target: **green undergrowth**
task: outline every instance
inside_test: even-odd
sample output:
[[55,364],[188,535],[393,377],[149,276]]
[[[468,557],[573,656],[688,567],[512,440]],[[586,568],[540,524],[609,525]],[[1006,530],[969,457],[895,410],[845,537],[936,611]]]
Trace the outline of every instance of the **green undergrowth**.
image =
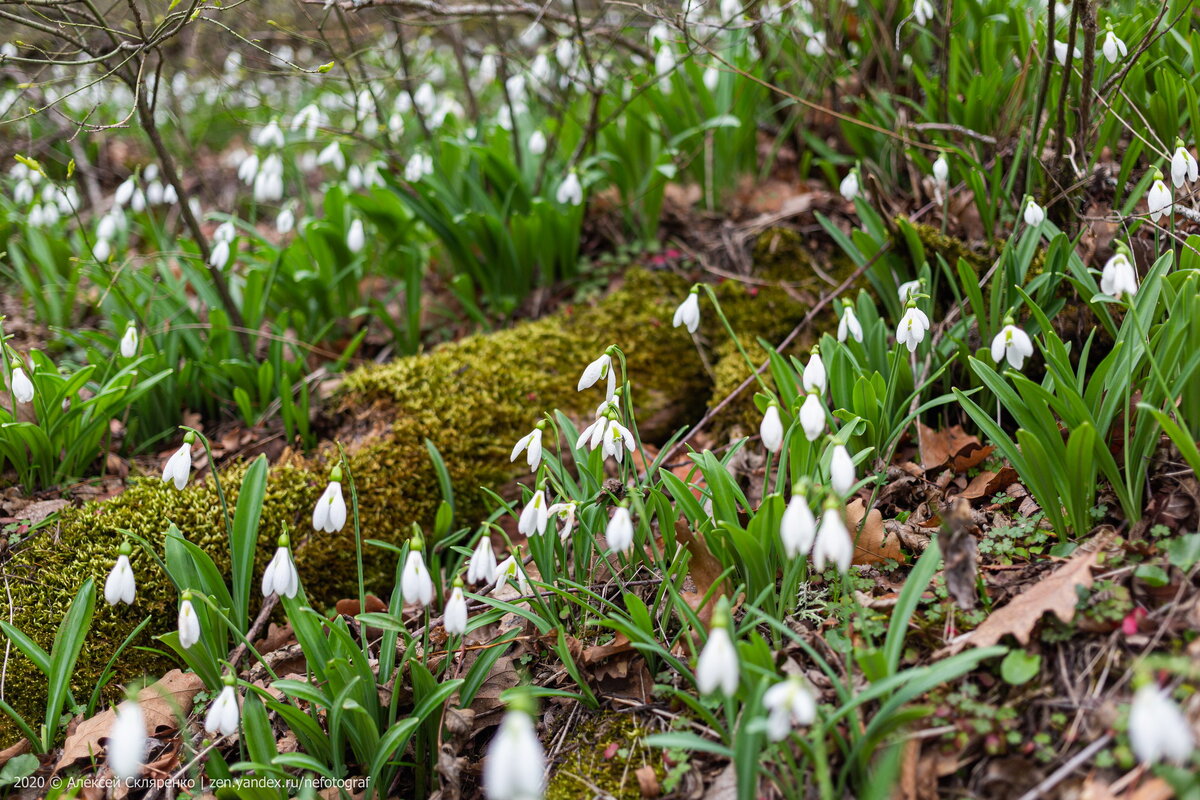
[[616,800],[641,800],[644,796],[636,771],[649,767],[653,770],[656,782],[661,786],[667,775],[660,750],[647,747],[641,743],[647,732],[639,726],[635,718],[627,714],[605,713],[584,722],[566,738],[563,749],[565,756],[547,786],[545,800],[574,800],[581,797],[607,797]]

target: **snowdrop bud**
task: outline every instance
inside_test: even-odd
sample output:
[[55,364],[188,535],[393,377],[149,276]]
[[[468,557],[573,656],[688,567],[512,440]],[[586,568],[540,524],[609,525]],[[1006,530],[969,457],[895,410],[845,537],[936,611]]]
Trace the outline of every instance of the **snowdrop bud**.
[[544,773],[546,768],[544,751],[537,737],[532,716],[524,709],[514,707],[506,712],[499,729],[489,746],[483,768],[483,784],[485,797],[489,800],[539,800],[543,796]]
[[511,453],[510,462],[513,462],[522,451],[526,451],[526,460],[532,472],[536,472],[541,460],[542,450],[542,439],[545,422],[541,420],[532,431],[518,440]]
[[230,677],[226,677],[226,684],[217,697],[210,706],[206,716],[204,726],[207,733],[228,736],[237,732],[239,723],[240,713],[237,694]]
[[859,190],[859,181],[857,169],[852,169],[842,180],[839,187],[839,191],[846,201],[851,202],[857,197]]
[[764,447],[772,453],[778,452],[782,445],[784,432],[777,403],[772,401],[768,406],[760,425],[760,434]]
[[208,264],[216,269],[220,269],[224,268],[230,259],[231,251],[231,247],[230,242],[222,239],[217,239],[214,243],[209,255]]
[[281,597],[293,598],[297,595],[299,587],[299,577],[289,550],[289,540],[285,533],[279,537],[277,551],[264,573],[262,581],[262,593],[265,598],[273,594],[277,594]]
[[763,704],[768,713],[767,726],[768,738],[775,742],[782,741],[795,728],[812,724],[816,716],[816,701],[812,694],[798,675],[794,675],[768,689],[763,697]]
[[32,382],[19,362],[14,361],[12,365],[11,386],[11,391],[17,402],[22,404],[31,402],[34,396],[34,387]]
[[898,342],[907,346],[910,353],[914,352],[919,343],[923,340],[930,326],[928,316],[914,305],[910,304],[897,329],[896,337]]
[[707,640],[698,660],[695,676],[698,690],[702,694],[708,694],[719,689],[726,696],[733,696],[738,689],[740,664],[736,648],[730,636],[728,629],[730,621],[727,602],[723,597],[713,615],[712,626]]
[[106,746],[108,765],[114,776],[121,780],[133,780],[141,775],[148,744],[143,713],[136,701],[130,699],[121,703],[115,710],[115,719],[109,732]]
[[825,509],[821,517],[813,550],[813,558],[814,566],[817,571],[823,571],[827,563],[835,565],[841,573],[847,572],[851,564],[854,547],[850,534],[843,520],[837,500],[830,498],[825,505]]
[[719,86],[720,78],[720,73],[714,66],[707,66],[702,76],[702,84],[711,92],[715,92]]
[[295,211],[289,206],[282,208],[277,216],[275,222],[276,231],[281,234],[286,234],[292,231],[295,225]]
[[190,591],[185,590],[182,595],[182,600],[178,615],[178,630],[180,646],[186,649],[198,643],[201,637],[200,625],[191,599],[192,595]]
[[120,184],[114,194],[114,201],[115,205],[123,207],[129,205],[130,202],[136,189],[136,179],[131,176]]
[[905,305],[916,295],[920,293],[921,285],[921,279],[903,282],[898,288],[898,296],[901,304]]
[[1114,255],[1108,259],[1102,270],[1100,286],[1102,292],[1119,299],[1126,295],[1134,295],[1138,289],[1136,271],[1130,259],[1129,252],[1124,243],[1118,243]]
[[1024,221],[1028,226],[1036,228],[1040,226],[1045,218],[1045,211],[1036,203],[1032,197],[1027,197],[1024,209]]
[[931,0],[915,0],[913,8],[913,14],[918,24],[924,27],[935,15],[935,10]]
[[183,444],[168,460],[164,468],[162,478],[163,482],[173,482],[176,488],[181,490],[185,487],[189,477],[192,464],[191,449],[196,436],[190,430],[184,437]]
[[799,421],[808,441],[813,442],[824,433],[826,426],[826,415],[824,407],[819,396],[813,392],[806,396],[799,413]]
[[402,598],[405,603],[415,603],[421,606],[426,606],[432,601],[434,590],[433,583],[423,558],[423,541],[419,536],[412,539],[409,552],[403,569],[401,582]]
[[548,523],[548,506],[544,491],[539,488],[533,495],[521,513],[518,524],[518,531],[526,536],[539,535],[544,533]]
[[135,212],[140,213],[145,210],[147,204],[145,194],[139,189],[135,189],[129,205],[130,209]]
[[835,444],[831,455],[830,468],[830,485],[837,494],[843,497],[849,494],[857,480],[853,461],[844,445],[840,442]]
[[545,153],[547,145],[547,141],[545,135],[539,130],[533,132],[529,138],[527,147],[530,153],[534,155],[541,155]]
[[811,357],[803,372],[802,385],[806,392],[822,394],[826,391],[827,375],[817,344],[811,348]]
[[341,476],[340,466],[335,466],[329,483],[314,508],[312,522],[314,530],[328,532],[340,531],[345,525],[347,518],[347,508],[345,503],[340,480]]
[[1128,725],[1130,744],[1139,761],[1149,764],[1167,760],[1182,764],[1188,760],[1195,746],[1194,736],[1190,725],[1179,708],[1167,694],[1154,685],[1149,684],[1136,691],[1130,710]]
[[852,338],[857,342],[862,342],[864,336],[861,324],[857,317],[851,302],[845,301],[843,305],[843,313],[839,322],[837,336],[839,342],[845,342],[848,338]]
[[1197,161],[1186,148],[1182,139],[1177,138],[1175,150],[1171,162],[1171,172],[1173,184],[1177,188],[1183,187],[1186,182],[1195,182],[1198,177],[1198,168]]
[[695,333],[700,323],[700,310],[698,300],[699,288],[694,286],[686,298],[677,308],[673,317],[673,327],[685,326],[689,333]]
[[119,346],[121,356],[125,358],[131,358],[135,356],[138,348],[138,335],[136,325],[130,322],[127,326]]
[[1170,191],[1164,182],[1161,171],[1156,170],[1155,179],[1147,195],[1147,201],[1148,211],[1153,222],[1157,222],[1162,216],[1172,214],[1172,197]]
[[634,528],[629,510],[624,506],[618,506],[608,523],[605,536],[608,545],[612,550],[620,552],[628,552],[632,549],[634,537]]
[[933,164],[932,169],[932,173],[935,179],[938,183],[943,185],[947,184],[949,175],[948,167],[948,163],[944,154],[941,154]]
[[790,559],[805,555],[811,550],[816,534],[816,520],[809,506],[806,492],[803,485],[797,485],[782,516],[780,528],[780,535],[785,553]]
[[467,581],[472,584],[485,583],[491,583],[496,580],[497,563],[489,536],[486,532],[481,537],[474,550],[469,561],[467,577]]
[[1033,355],[1033,347],[1029,336],[1022,330],[1016,327],[1010,317],[1001,331],[993,338],[991,345],[991,357],[998,366],[1005,358],[1014,369],[1021,370],[1025,358]]
[[347,246],[351,253],[357,253],[361,251],[365,244],[365,234],[362,220],[356,219],[352,221],[347,234]]
[[171,184],[167,184],[163,190],[161,201],[163,205],[172,206],[178,202],[178,194],[175,186]]
[[1104,56],[1110,63],[1115,63],[1120,59],[1126,57],[1128,53],[1126,45],[1113,31],[1111,22],[1109,21],[1101,49]]
[[461,579],[456,577],[450,598],[447,602],[444,613],[443,625],[447,633],[451,635],[461,635],[465,633],[468,619],[468,613],[467,606],[463,592],[463,583]]
[[581,183],[576,172],[572,170],[567,175],[560,184],[556,193],[556,201],[560,204],[565,205],[578,206],[582,204],[583,200],[583,191]]
[[121,602],[131,605],[135,601],[136,587],[135,577],[130,563],[129,556],[132,551],[128,542],[124,542],[120,545],[118,558],[106,580],[104,590],[104,598],[109,605],[114,606]]

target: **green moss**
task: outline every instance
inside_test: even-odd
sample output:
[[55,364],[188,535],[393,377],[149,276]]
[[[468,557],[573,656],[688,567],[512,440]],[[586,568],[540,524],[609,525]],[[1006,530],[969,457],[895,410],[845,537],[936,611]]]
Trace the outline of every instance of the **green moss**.
[[960,258],[964,260],[976,270],[984,269],[990,265],[989,258],[973,251],[962,241],[954,237],[944,234],[937,228],[930,225],[913,223],[905,220],[915,231],[926,252],[926,259],[936,266],[936,260],[932,258],[933,253],[942,256],[951,267],[957,264]]
[[639,800],[643,797],[635,772],[650,764],[660,784],[666,774],[659,751],[645,747],[641,741],[647,733],[632,715],[607,713],[593,718],[578,727],[568,738],[564,747],[565,757],[547,786],[546,800],[574,800],[581,797],[605,796],[621,800]]

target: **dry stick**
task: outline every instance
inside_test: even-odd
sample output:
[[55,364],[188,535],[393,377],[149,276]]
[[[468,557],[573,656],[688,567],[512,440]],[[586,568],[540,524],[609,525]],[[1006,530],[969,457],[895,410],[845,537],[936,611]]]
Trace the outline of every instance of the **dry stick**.
[[[1040,162],[1040,158],[1037,152],[1040,135],[1041,119],[1048,91],[1050,77],[1054,60],[1054,33],[1056,6],[1055,2],[1049,2],[1047,9],[1047,24],[1046,47],[1044,58],[1044,67],[1037,97],[1033,119],[1033,129],[1030,145],[1029,153],[1026,160],[1026,168],[1024,184],[1024,193],[1031,196],[1030,185],[1032,178],[1032,163],[1035,158]],[[1042,205],[1047,205],[1043,196]]]
[[247,652],[248,648],[247,642],[251,641],[261,633],[279,601],[279,595],[274,593],[264,601],[258,615],[247,632],[245,638],[231,653],[228,660],[235,670],[238,670],[237,664]]
[[1113,738],[1112,734],[1105,734],[1082,750],[1057,770],[1018,799],[1021,800],[1037,800],[1063,781],[1081,765],[1110,743]]
[[1077,151],[1086,166],[1091,160],[1088,156],[1091,89],[1093,84],[1095,67],[1095,46],[1097,27],[1096,9],[1092,0],[1075,0],[1082,16],[1082,24],[1084,36],[1083,66],[1081,80],[1079,107],[1079,120],[1077,128]]
[[[1074,61],[1075,43],[1078,19],[1078,5],[1072,5],[1072,11],[1062,69],[1062,79],[1058,103],[1057,132],[1058,130],[1056,152],[1051,173],[1055,181],[1060,179],[1066,139],[1066,110]],[[1050,30],[1047,34],[1048,40],[1054,41],[1054,31]]]

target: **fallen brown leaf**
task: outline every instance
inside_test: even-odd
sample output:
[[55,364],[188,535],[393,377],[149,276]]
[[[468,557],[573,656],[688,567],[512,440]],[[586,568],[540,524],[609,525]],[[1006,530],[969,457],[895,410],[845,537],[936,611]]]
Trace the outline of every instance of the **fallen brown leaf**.
[[981,472],[975,476],[964,490],[956,496],[964,499],[971,500],[995,495],[1004,487],[1016,480],[1018,476],[1013,468],[1005,466],[999,472],[987,471]]
[[922,465],[927,472],[947,465],[957,472],[962,472],[977,465],[990,455],[994,448],[982,444],[978,437],[966,433],[960,424],[938,432],[917,422],[921,453]]
[[661,793],[661,787],[652,765],[646,765],[637,769],[635,773],[639,786],[640,792],[644,798],[653,798],[658,797]]
[[681,596],[695,609],[703,624],[707,627],[719,597],[728,593],[728,586],[723,584],[714,591],[708,601],[701,606],[704,597],[719,578],[723,570],[721,564],[710,551],[701,534],[693,532],[685,520],[681,518],[676,522],[676,537],[686,548],[691,556],[688,567],[690,576],[695,586],[695,592],[681,591]]
[[0,767],[3,767],[8,761],[17,756],[29,752],[31,748],[30,743],[28,739],[22,739],[15,744],[0,751]]
[[[866,515],[866,521],[857,535],[852,563],[858,565],[883,563],[889,560],[904,562],[905,556],[900,547],[899,537],[887,534],[880,511],[873,508]],[[847,525],[852,535],[863,521],[865,505],[861,499],[856,499],[846,506]]]

